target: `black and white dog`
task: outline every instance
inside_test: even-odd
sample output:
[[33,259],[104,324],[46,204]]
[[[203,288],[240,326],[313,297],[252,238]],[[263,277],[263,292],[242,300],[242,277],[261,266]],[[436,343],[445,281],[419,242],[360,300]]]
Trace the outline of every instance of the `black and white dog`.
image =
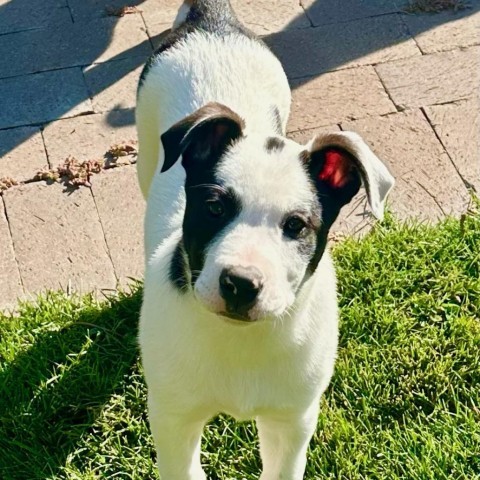
[[139,143],[138,178],[147,203],[145,226],[146,269],[144,298],[140,324],[140,343],[148,390],[149,419],[156,445],[159,471],[163,480],[205,480],[200,461],[200,440],[205,423],[221,411],[240,419],[256,419],[263,467],[262,480],[298,480],[303,478],[308,443],[316,427],[320,397],[331,379],[337,347],[337,309],[335,272],[326,246],[328,233],[341,208],[353,198],[363,182],[372,212],[381,218],[385,199],[394,182],[390,173],[359,136],[349,131],[318,135],[304,146],[285,138],[291,95],[282,66],[266,46],[238,22],[227,0],[189,0],[182,5],[173,27],[143,70],[138,91],[137,120]]

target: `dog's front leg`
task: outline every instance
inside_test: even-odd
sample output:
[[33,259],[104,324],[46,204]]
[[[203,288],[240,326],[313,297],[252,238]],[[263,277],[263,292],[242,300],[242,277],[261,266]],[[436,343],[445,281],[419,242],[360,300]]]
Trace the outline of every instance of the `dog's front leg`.
[[170,413],[149,401],[149,416],[150,426],[155,442],[157,457],[157,463],[161,480],[206,480],[206,476],[201,466],[200,459],[200,451],[201,437],[206,421],[190,414],[180,415],[176,412]]
[[263,470],[259,480],[299,480],[303,479],[306,463],[306,453],[308,445],[317,425],[318,409],[318,401],[306,411],[284,414],[280,412],[276,414],[264,415],[257,418],[257,425],[259,434],[260,448]]

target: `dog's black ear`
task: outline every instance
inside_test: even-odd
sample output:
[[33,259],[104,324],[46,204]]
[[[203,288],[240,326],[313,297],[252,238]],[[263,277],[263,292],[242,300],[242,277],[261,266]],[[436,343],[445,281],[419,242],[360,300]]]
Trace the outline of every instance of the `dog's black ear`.
[[372,211],[377,218],[382,218],[385,198],[394,184],[394,180],[386,167],[371,150],[358,134],[351,132],[339,132],[331,134],[320,134],[311,141],[302,158],[316,187],[321,202],[328,211],[324,213],[329,217],[324,219],[330,224],[334,221],[340,210],[343,206],[351,201],[363,182]]
[[161,172],[165,172],[174,165],[181,155],[183,165],[186,169],[194,162],[199,162],[213,158],[218,158],[232,142],[241,136],[245,127],[243,119],[229,108],[219,103],[209,103],[177,123],[161,135],[165,156]]

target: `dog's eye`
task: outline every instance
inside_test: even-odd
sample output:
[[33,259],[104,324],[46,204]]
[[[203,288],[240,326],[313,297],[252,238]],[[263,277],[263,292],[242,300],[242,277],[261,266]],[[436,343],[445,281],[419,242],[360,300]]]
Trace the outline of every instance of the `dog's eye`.
[[305,220],[298,216],[293,216],[286,220],[283,229],[285,235],[293,239],[298,238],[306,228],[306,224]]
[[208,213],[213,217],[217,218],[223,216],[223,215],[225,211],[224,206],[221,201],[217,200],[207,200],[206,205]]

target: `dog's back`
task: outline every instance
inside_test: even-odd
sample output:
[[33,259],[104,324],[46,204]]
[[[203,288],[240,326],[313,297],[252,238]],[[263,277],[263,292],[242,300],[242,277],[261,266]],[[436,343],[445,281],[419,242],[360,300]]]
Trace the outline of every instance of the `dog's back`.
[[[284,134],[290,106],[290,90],[282,66],[260,39],[240,24],[228,0],[194,0],[183,3],[171,32],[164,35],[160,46],[147,63],[141,75],[138,92],[136,113],[139,136],[139,150],[138,169],[139,181],[143,194],[147,198],[152,178],[163,162],[163,151],[157,140],[160,135],[175,123],[209,102],[219,102],[230,108],[244,118],[250,119],[247,126],[251,131]],[[277,131],[271,131],[273,125]]]

